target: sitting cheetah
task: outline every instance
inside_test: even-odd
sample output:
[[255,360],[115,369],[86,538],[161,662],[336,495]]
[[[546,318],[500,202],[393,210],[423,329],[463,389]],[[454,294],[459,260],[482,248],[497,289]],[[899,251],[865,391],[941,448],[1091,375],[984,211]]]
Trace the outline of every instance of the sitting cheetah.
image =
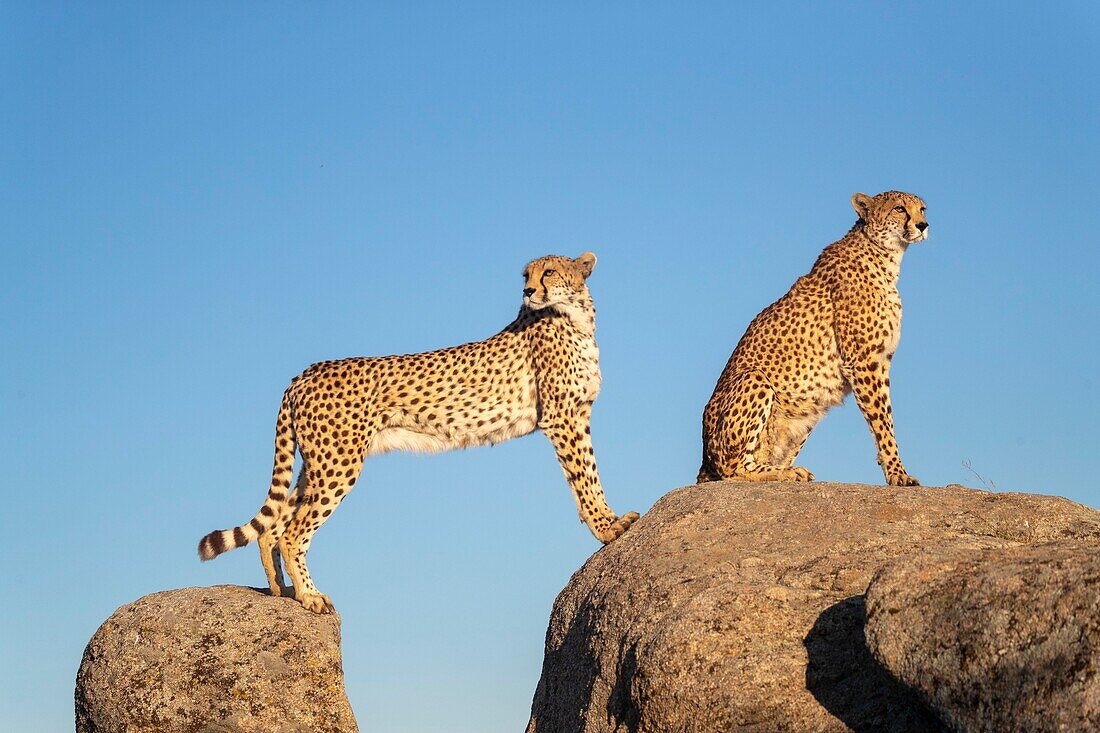
[[[433,452],[502,442],[541,429],[554,446],[582,520],[605,545],[620,536],[639,516],[634,511],[617,518],[605,501],[590,439],[590,412],[601,385],[593,303],[586,284],[597,260],[590,251],[575,259],[551,255],[531,261],[524,270],[523,304],[516,319],[501,332],[486,340],[426,353],[376,358],[355,358],[317,363],[290,382],[277,417],[273,477],[265,504],[248,524],[207,534],[198,545],[203,561],[258,539],[263,564],[273,595],[287,593],[279,566],[280,554],[292,579],[295,598],[311,611],[326,614],[334,608],[329,597],[316,589],[304,560],[313,536],[355,485],[366,456],[397,450]],[[304,459],[294,495],[289,495],[295,447]]]
[[798,279],[787,294],[757,315],[733,352],[703,413],[703,462],[697,479],[699,483],[722,479],[812,481],[814,477],[807,469],[791,466],[811,430],[831,406],[838,405],[852,391],[877,443],[879,463],[889,485],[914,486],[919,482],[905,471],[895,441],[889,392],[889,369],[900,338],[901,300],[896,286],[902,257],[909,245],[926,239],[928,232],[924,201],[911,194],[891,190],[872,197],[857,192],[851,200],[859,219],[845,237],[825,248],[808,274]]

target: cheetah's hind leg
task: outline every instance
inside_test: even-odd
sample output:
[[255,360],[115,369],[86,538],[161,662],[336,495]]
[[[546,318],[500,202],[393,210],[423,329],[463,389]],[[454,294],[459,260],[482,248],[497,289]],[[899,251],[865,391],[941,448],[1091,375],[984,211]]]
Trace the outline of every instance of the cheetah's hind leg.
[[286,584],[282,571],[281,552],[279,548],[279,541],[293,517],[299,502],[304,493],[306,470],[304,465],[299,474],[296,489],[282,506],[274,524],[258,538],[259,552],[272,596],[293,597],[292,587]]
[[335,444],[326,453],[314,448],[318,441],[304,430],[300,431],[300,450],[307,460],[299,480],[294,512],[278,541],[278,548],[294,588],[294,596],[306,609],[316,613],[330,613],[335,610],[331,598],[317,589],[306,565],[306,556],[314,535],[348,495],[358,480],[369,445],[377,430],[371,424],[364,433],[344,439],[339,447],[343,449],[343,459],[336,459]]
[[775,410],[775,391],[760,372],[749,371],[734,376],[728,389],[717,403],[708,404],[707,411],[720,410],[711,420],[714,429],[705,437],[708,460],[700,470],[700,479],[718,475],[718,478],[758,482],[769,481],[807,482],[815,480],[813,474],[805,468],[773,463],[777,436],[786,432],[781,414]]
[[257,539],[261,559],[272,596],[278,597],[286,595],[287,588],[282,571],[281,555],[278,548],[278,540],[268,531]]

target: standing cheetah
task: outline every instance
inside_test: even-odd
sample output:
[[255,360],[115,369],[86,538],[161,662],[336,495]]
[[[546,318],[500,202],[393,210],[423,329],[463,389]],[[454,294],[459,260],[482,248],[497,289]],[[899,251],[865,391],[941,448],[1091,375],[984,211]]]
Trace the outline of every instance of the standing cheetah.
[[845,237],[825,248],[808,274],[798,279],[787,294],[764,310],[752,321],[730,358],[703,415],[703,456],[697,482],[725,479],[811,481],[815,477],[805,468],[791,466],[811,430],[829,408],[839,404],[852,391],[877,443],[879,463],[889,485],[914,486],[919,482],[905,471],[895,441],[889,390],[889,366],[899,342],[902,310],[897,284],[902,256],[910,244],[924,240],[928,233],[924,202],[914,195],[890,190],[873,197],[857,192],[851,200],[859,219]]
[[[523,304],[516,319],[502,331],[486,340],[426,353],[375,358],[356,358],[316,363],[290,382],[277,417],[273,476],[266,501],[249,524],[207,534],[198,545],[203,561],[258,539],[262,561],[273,595],[287,593],[279,566],[280,555],[292,580],[295,598],[311,611],[326,614],[334,608],[329,597],[316,589],[304,560],[313,536],[355,485],[366,456],[397,450],[432,452],[500,442],[541,429],[552,443],[583,522],[605,545],[620,536],[639,516],[634,511],[617,518],[605,501],[590,437],[590,412],[601,385],[595,330],[595,310],[586,282],[597,260],[589,251],[574,259],[551,255],[531,261],[524,269]],[[289,492],[296,447],[304,460],[294,495]]]

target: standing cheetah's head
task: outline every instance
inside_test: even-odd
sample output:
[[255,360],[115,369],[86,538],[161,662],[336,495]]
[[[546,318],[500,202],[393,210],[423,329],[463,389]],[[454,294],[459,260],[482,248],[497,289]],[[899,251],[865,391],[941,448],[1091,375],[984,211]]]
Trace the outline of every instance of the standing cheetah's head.
[[583,308],[590,298],[585,281],[592,274],[596,261],[596,256],[591,252],[586,252],[575,259],[552,255],[539,258],[532,261],[524,268],[523,275],[524,280],[523,305],[533,310],[538,310],[553,307],[564,312],[572,308]]
[[925,204],[922,199],[914,195],[898,191],[887,191],[871,197],[861,193],[853,194],[852,205],[858,215],[864,231],[873,242],[889,247],[905,247],[912,243],[922,241],[928,237],[928,225],[925,213]]

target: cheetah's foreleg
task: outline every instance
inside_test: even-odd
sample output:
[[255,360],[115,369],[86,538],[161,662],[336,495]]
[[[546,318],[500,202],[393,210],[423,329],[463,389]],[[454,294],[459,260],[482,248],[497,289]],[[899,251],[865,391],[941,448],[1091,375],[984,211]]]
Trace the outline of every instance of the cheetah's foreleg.
[[889,384],[890,359],[863,358],[856,361],[850,371],[849,383],[858,405],[876,442],[877,458],[888,484],[896,486],[918,486],[920,481],[908,474],[900,458],[899,449],[895,438]]
[[584,404],[574,410],[548,416],[541,428],[554,447],[560,464],[572,491],[580,518],[600,542],[608,544],[623,534],[640,516],[635,512],[629,512],[619,517],[608,506],[596,466],[590,432],[591,404]]

